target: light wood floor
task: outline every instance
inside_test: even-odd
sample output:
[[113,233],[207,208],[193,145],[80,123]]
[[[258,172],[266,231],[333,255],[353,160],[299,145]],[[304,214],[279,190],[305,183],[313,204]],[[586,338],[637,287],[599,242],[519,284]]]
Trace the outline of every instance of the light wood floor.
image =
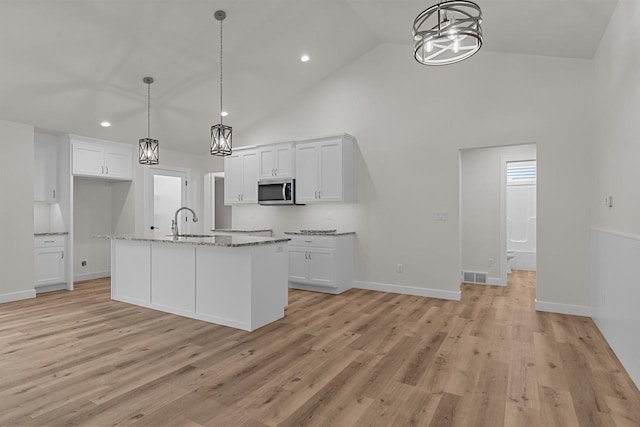
[[463,302],[457,302],[358,290],[336,296],[291,290],[285,319],[248,333],[109,300],[109,280],[82,282],[73,293],[58,292],[0,306],[0,426],[37,425],[256,426],[322,425],[327,426],[634,426],[640,425],[640,394],[591,320],[587,318],[534,312],[534,274],[515,271],[507,288],[463,284]]

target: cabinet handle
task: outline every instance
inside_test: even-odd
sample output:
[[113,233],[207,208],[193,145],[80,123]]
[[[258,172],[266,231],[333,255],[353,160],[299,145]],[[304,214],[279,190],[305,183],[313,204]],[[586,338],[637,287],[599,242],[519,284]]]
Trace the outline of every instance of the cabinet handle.
[[308,259],[308,253],[309,252],[305,251],[305,259]]
[[309,252],[309,258],[307,259],[311,260],[311,252]]
[[104,166],[101,166],[101,171],[102,169],[101,174],[104,174]]
[[315,191],[314,194],[314,198],[317,199],[317,193],[319,192]]
[[61,251],[61,259],[64,259],[64,251],[65,250]]
[[321,192],[322,191],[318,190],[318,199],[322,198],[321,197]]
[[240,194],[237,195],[237,200],[240,201]]
[[56,197],[56,191],[54,190],[52,190],[53,198],[54,200]]
[[47,243],[53,243],[56,241],[52,240],[46,240],[44,241],[45,245]]
[[278,172],[277,168],[275,169],[274,170],[274,175],[277,176],[278,176]]
[[107,176],[109,173],[109,171],[108,166],[105,166]]

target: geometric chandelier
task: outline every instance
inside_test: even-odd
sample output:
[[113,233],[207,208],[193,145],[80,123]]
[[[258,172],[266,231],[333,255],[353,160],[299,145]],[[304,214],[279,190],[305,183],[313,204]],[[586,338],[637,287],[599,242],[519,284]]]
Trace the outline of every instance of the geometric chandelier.
[[232,127],[223,124],[223,61],[223,39],[222,22],[226,17],[226,13],[221,10],[217,10],[214,15],[216,19],[220,22],[220,86],[219,90],[220,98],[220,123],[212,126],[211,128],[210,155],[225,156],[232,155]]
[[480,7],[475,2],[464,0],[454,0],[452,1],[445,1],[430,7],[424,11],[415,19],[413,27],[414,45],[414,58],[420,63],[426,65],[448,65],[467,59],[477,52],[482,47],[483,39],[481,24],[482,20],[482,13]]
[[143,81],[148,87],[148,100],[147,107],[148,129],[147,138],[143,138],[139,140],[139,163],[146,165],[157,165],[159,162],[159,141],[155,139],[150,139],[150,86],[155,80],[151,77],[144,77]]

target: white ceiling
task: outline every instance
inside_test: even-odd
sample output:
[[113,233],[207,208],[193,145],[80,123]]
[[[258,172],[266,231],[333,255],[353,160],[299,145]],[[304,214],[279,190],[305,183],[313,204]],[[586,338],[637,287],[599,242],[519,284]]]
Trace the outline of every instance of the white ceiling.
[[[0,0],[0,118],[32,124],[39,128],[61,133],[71,133],[133,143],[146,135],[146,87],[141,77],[152,76],[157,80],[152,86],[152,137],[159,138],[162,147],[197,153],[206,153],[210,126],[218,121],[218,71],[219,27],[212,14],[216,9],[224,9],[228,16],[224,23],[225,108],[231,113],[226,120],[237,131],[269,115],[321,80],[381,43],[399,43],[411,45],[411,26],[416,15],[435,1],[391,0]],[[476,0],[483,10],[484,50],[591,59],[618,0]],[[312,60],[305,64],[298,61],[302,53],[308,53]],[[110,120],[114,125],[106,130],[98,125],[103,120]]]

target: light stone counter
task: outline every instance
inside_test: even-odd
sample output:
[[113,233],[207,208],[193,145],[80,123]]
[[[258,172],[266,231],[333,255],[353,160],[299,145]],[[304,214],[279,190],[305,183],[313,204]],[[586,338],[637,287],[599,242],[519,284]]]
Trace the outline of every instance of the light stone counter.
[[164,235],[145,234],[143,235],[116,235],[94,236],[97,238],[101,238],[121,240],[159,242],[163,243],[180,244],[202,245],[224,247],[241,247],[285,243],[291,239],[285,238],[278,238],[240,235],[188,235],[181,236],[176,239],[172,236]]

